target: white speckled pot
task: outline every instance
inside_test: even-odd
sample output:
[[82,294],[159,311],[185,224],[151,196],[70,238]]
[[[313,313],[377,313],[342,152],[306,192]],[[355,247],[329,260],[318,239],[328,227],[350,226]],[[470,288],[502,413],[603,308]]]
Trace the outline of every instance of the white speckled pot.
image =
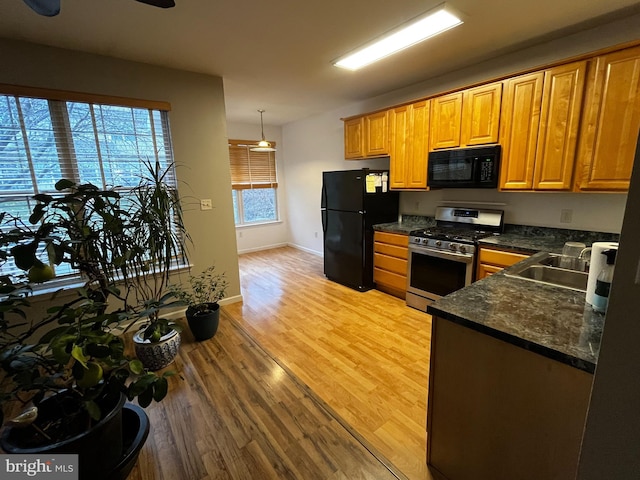
[[160,370],[173,362],[178,352],[181,342],[181,336],[179,332],[174,330],[165,335],[157,342],[152,342],[143,338],[144,329],[135,334],[133,338],[135,346],[135,352],[137,357],[141,360],[145,367],[152,371]]

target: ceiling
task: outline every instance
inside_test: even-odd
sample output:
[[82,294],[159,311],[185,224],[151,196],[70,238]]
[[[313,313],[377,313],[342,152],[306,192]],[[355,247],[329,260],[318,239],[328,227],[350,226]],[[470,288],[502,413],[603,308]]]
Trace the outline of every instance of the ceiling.
[[332,66],[332,60],[438,5],[438,0],[271,0],[176,0],[176,8],[160,9],[130,0],[62,0],[61,14],[51,19],[37,15],[20,0],[5,0],[0,7],[0,36],[219,76],[223,76],[228,121],[259,123],[258,107],[265,109],[264,124],[280,125],[413,84],[552,37],[562,35],[636,11],[640,4],[635,0],[451,0],[446,4],[461,14],[465,24],[355,73]]

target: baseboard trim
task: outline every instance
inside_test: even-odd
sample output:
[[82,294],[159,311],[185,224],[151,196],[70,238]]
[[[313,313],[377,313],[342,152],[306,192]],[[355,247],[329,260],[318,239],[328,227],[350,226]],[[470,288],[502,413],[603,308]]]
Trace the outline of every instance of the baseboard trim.
[[321,252],[299,245],[292,243],[287,243],[287,246],[289,246],[308,253],[321,257],[323,257],[323,252]]

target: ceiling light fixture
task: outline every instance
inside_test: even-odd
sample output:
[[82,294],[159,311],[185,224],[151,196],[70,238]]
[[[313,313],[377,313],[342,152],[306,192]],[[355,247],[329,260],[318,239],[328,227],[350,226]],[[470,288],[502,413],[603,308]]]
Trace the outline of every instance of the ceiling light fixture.
[[265,138],[263,124],[263,114],[266,110],[260,109],[257,111],[260,112],[262,140],[255,146],[249,149],[252,151],[259,152],[275,152],[277,149],[273,147],[270,142],[266,141]]
[[351,70],[356,70],[388,56],[398,52],[463,23],[460,18],[446,10],[444,4],[417,18],[368,45],[336,61],[335,66]]

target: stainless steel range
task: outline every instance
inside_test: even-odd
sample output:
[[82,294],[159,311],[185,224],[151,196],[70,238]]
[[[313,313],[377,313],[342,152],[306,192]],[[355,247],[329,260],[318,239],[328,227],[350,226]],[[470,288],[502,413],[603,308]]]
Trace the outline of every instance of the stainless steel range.
[[421,230],[411,231],[409,238],[409,255],[406,302],[410,306],[425,311],[428,304],[444,296],[472,283],[476,261],[477,240],[492,235],[501,234],[503,227],[503,211],[453,207],[437,207],[436,212],[436,226]]

